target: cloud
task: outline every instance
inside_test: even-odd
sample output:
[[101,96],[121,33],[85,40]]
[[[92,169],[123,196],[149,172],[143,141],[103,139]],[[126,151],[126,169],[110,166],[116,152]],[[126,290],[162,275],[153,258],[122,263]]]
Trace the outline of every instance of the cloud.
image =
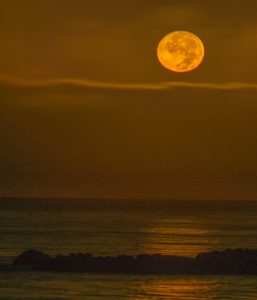
[[45,90],[63,90],[61,91],[71,90],[79,92],[86,92],[92,90],[104,91],[108,90],[115,91],[115,90],[120,91],[167,91],[177,89],[195,89],[218,90],[257,90],[257,83],[235,82],[216,83],[200,82],[185,82],[181,81],[165,82],[145,82],[139,83],[117,82],[108,82],[94,81],[83,79],[60,78],[58,79],[30,80],[12,77],[0,77],[0,87],[10,90],[22,91]]

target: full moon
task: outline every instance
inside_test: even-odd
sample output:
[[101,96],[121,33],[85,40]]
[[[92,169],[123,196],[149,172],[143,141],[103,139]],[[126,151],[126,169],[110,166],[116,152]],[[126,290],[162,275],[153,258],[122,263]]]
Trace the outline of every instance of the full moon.
[[157,52],[158,58],[161,64],[166,68],[171,71],[178,72],[188,72],[193,70],[199,66],[203,60],[205,51],[203,43],[197,36],[189,32],[183,31],[177,31],[169,34],[164,37],[160,42],[158,46]]

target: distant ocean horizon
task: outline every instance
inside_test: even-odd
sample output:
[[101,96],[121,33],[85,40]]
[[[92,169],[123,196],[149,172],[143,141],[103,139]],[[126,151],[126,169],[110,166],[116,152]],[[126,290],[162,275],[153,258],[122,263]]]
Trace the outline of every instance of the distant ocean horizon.
[[244,209],[245,205],[249,208],[248,206],[257,207],[257,199],[253,200],[249,199],[245,200],[237,199],[186,199],[164,198],[124,198],[114,197],[112,198],[90,197],[35,197],[31,196],[27,197],[23,196],[19,197],[12,196],[10,197],[0,197],[0,209],[6,209],[10,208],[19,209],[25,208],[26,209],[38,208],[43,206],[44,209],[56,209],[85,208],[89,209],[94,208],[104,209],[107,208],[130,208],[135,209],[145,207],[145,205],[152,207],[157,207],[161,209],[167,207],[191,207],[195,206],[208,208],[212,209],[216,207],[226,207],[232,206]]
[[[142,253],[155,253],[186,256],[192,257],[201,252],[231,248],[246,248],[257,249],[257,203],[252,201],[182,201],[135,199],[79,199],[57,198],[1,198],[0,203],[0,264],[8,264],[23,251],[33,248],[52,255],[85,252],[97,255],[118,255],[123,254],[136,255]],[[0,275],[0,299],[85,299],[85,297],[92,299],[191,299],[257,299],[257,279],[253,277],[246,277],[224,278],[220,276],[208,278],[156,276],[134,276],[70,274],[30,273],[6,273],[2,271]],[[99,292],[99,285],[103,286]],[[20,283],[19,292],[17,287]],[[71,281],[70,285],[66,284]]]

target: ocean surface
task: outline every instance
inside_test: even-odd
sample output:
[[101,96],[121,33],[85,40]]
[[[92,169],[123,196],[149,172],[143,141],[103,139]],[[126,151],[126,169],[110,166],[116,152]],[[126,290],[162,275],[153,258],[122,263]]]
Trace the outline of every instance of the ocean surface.
[[257,277],[243,276],[239,277],[219,276],[205,277],[179,276],[111,275],[43,273],[5,271],[4,265],[11,263],[13,259],[23,251],[32,248],[40,250],[52,255],[76,252],[88,252],[98,255],[110,255],[127,254],[134,255],[142,253],[156,253],[187,256],[194,256],[201,252],[231,248],[257,248],[257,203],[249,202],[216,201],[212,202],[201,201],[133,200],[94,200],[64,199],[0,199],[0,299],[136,299],[174,299],[178,300],[215,299],[246,299],[253,300],[257,299]]

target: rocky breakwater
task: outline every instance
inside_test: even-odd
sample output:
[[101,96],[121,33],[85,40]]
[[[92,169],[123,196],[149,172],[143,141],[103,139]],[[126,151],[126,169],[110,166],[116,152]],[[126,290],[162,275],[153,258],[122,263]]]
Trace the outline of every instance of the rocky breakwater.
[[93,256],[92,254],[82,253],[65,255],[59,255],[52,257],[42,252],[35,250],[26,251],[17,257],[12,264],[13,268],[28,268],[32,270],[39,271],[68,272],[106,273],[133,274],[146,274],[193,275],[257,275],[257,250],[241,249],[227,249],[223,251],[216,251],[198,254],[195,258],[184,257],[180,256],[155,254],[151,255],[145,254],[140,254],[136,256],[123,255],[117,256]]

